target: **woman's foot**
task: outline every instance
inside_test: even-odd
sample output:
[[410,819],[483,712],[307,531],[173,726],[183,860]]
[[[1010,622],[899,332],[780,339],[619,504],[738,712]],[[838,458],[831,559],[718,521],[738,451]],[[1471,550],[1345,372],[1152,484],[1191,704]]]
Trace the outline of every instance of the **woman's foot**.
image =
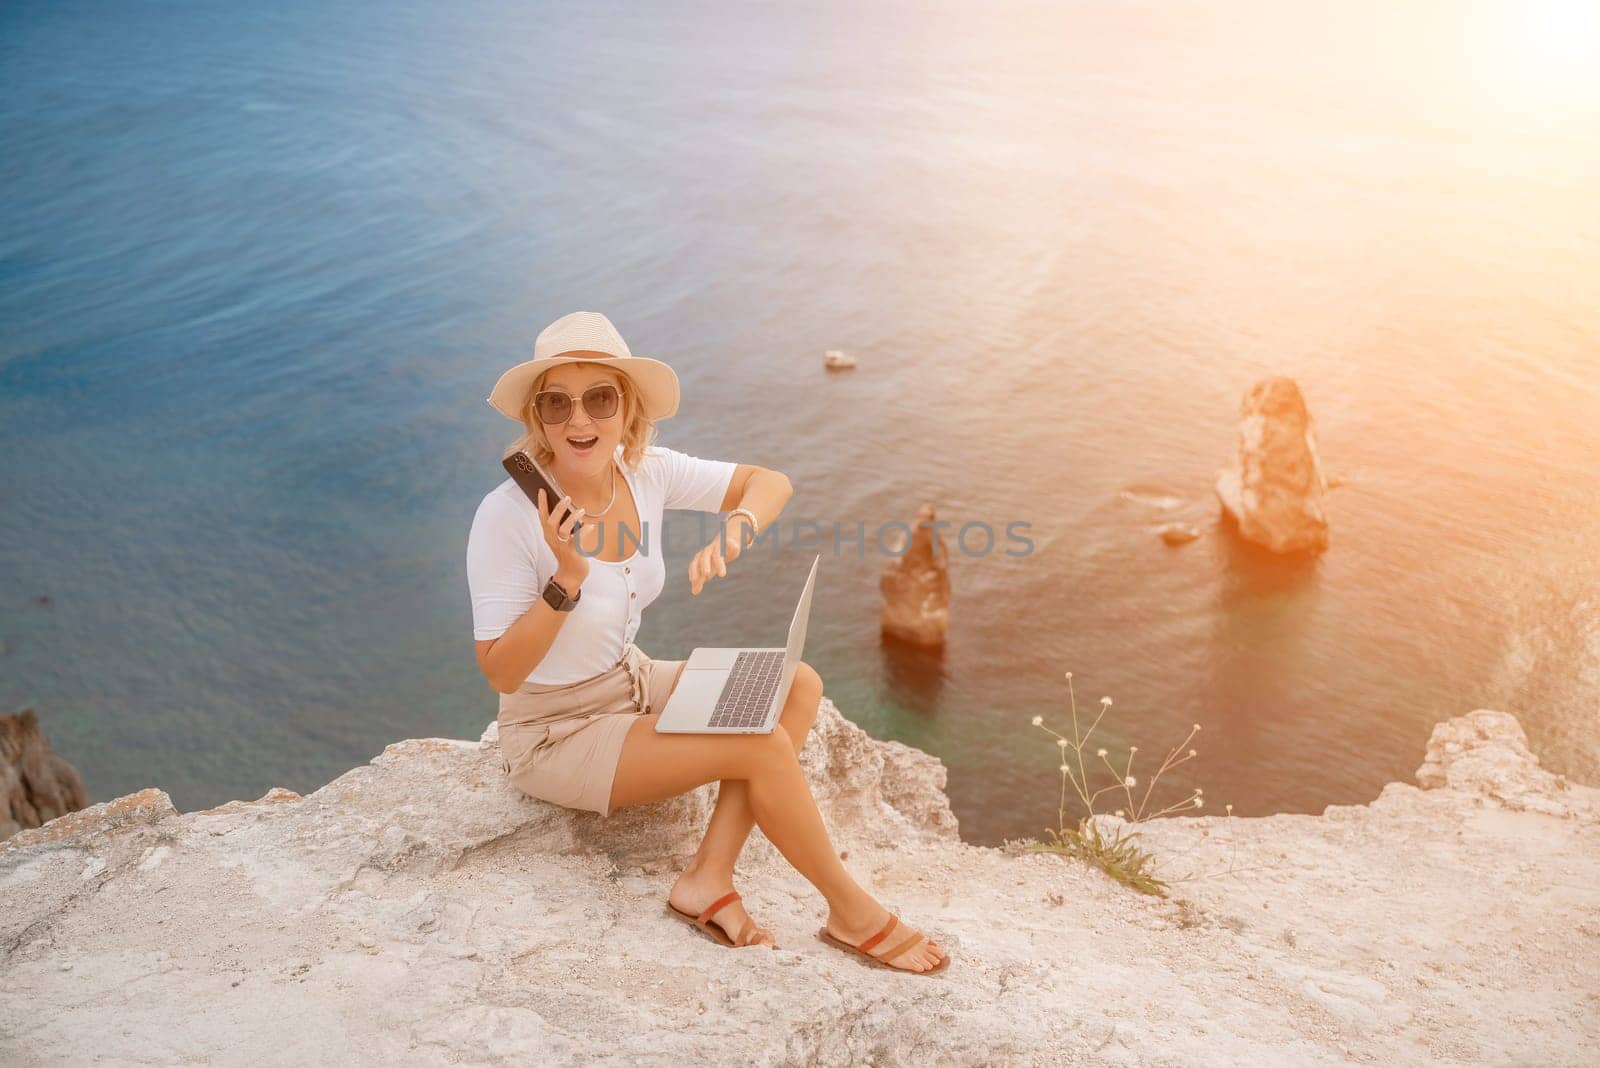
[[[691,869],[682,874],[669,892],[668,902],[682,913],[696,917],[707,907],[728,893],[732,886],[731,878],[725,875],[712,875]],[[766,928],[756,925],[744,908],[741,900],[735,900],[723,906],[709,917],[709,921],[721,928],[736,945],[764,945],[777,949],[775,937]],[[743,931],[744,941],[739,940]]]
[[[876,943],[866,948],[865,952],[888,965],[903,970],[922,972],[938,967],[947,956],[941,946],[925,936],[916,938],[922,933],[902,922],[897,922]],[[850,915],[831,909],[825,929],[834,938],[858,949],[867,941],[883,931],[892,914],[874,900],[869,908]],[[896,948],[908,942],[913,943],[897,953]]]

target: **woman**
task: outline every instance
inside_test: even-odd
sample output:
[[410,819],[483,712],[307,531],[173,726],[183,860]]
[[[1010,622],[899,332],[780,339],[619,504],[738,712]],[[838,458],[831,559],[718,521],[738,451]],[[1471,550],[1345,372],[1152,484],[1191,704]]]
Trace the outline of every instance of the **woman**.
[[761,467],[702,459],[650,444],[656,423],[678,410],[678,381],[666,363],[633,355],[610,321],[598,313],[576,312],[555,321],[538,334],[533,358],[504,372],[488,399],[492,407],[525,428],[519,445],[549,473],[566,496],[534,505],[510,478],[485,495],[473,519],[467,555],[478,665],[500,696],[499,735],[504,767],[516,787],[533,797],[606,815],[618,807],[662,800],[718,779],[717,801],[699,850],[668,894],[669,906],[727,945],[776,944],[774,937],[750,918],[732,887],[735,862],[754,822],[830,904],[824,939],[890,967],[924,974],[944,968],[949,959],[938,945],[900,922],[850,877],[829,839],[796,756],[817,714],[823,681],[801,661],[776,729],[765,735],[659,734],[653,728],[684,663],[648,659],[633,643],[641,613],[665,584],[659,532],[664,507],[731,512],[725,524],[687,566],[691,594],[726,573],[751,538],[775,521],[793,491],[785,475]]

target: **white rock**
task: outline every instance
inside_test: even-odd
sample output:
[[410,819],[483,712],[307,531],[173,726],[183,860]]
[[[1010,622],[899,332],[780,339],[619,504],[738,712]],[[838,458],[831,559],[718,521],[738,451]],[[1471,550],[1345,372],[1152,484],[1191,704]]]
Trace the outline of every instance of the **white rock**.
[[[494,742],[412,738],[301,799],[275,796],[180,815],[160,791],[145,790],[17,834],[0,849],[0,1062],[532,1063],[707,1064],[1413,1063],[1417,1060],[1581,1064],[1600,1043],[1599,929],[1589,888],[1600,884],[1600,791],[1543,773],[1510,716],[1483,710],[1439,726],[1416,785],[1390,784],[1371,805],[1331,806],[1330,815],[1167,819],[1137,825],[1163,876],[1180,878],[1193,923],[1171,922],[1171,905],[1136,895],[1085,864],[960,843],[938,760],[899,744],[874,741],[824,701],[801,761],[847,867],[901,917],[943,943],[954,961],[936,978],[896,974],[847,956],[816,939],[826,906],[757,830],[741,858],[737,883],[752,914],[777,933],[781,949],[728,950],[665,914],[664,894],[702,831],[716,787],[602,818],[529,801],[505,781]],[[1563,952],[1540,952],[1525,932],[1560,932]],[[81,881],[86,855],[103,866],[93,887]],[[140,868],[163,847],[159,884]]]

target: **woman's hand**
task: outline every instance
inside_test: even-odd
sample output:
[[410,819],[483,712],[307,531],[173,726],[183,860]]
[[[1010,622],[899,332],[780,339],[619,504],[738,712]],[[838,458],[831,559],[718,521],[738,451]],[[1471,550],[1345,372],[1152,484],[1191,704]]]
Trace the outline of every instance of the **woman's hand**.
[[705,582],[712,578],[726,576],[726,563],[736,560],[742,552],[741,533],[736,530],[728,530],[725,526],[723,531],[711,542],[697,553],[689,564],[688,573],[692,594],[697,596]]
[[540,516],[546,539],[557,560],[557,567],[554,578],[569,595],[575,595],[589,572],[590,560],[578,551],[572,527],[586,511],[580,507],[574,510],[570,496],[563,496],[557,504],[555,512],[564,517],[558,522],[548,508],[545,489],[537,490]]

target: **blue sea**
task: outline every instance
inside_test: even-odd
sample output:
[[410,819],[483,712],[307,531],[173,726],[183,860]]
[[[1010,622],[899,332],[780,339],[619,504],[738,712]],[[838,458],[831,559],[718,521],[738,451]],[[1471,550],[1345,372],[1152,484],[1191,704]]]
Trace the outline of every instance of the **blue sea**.
[[[1516,713],[1545,766],[1594,783],[1600,773],[1600,81],[1573,38],[1521,35],[1522,5],[1181,3],[941,4],[53,3],[0,7],[0,712],[31,707],[96,802],[155,785],[187,811],[286,787],[306,793],[408,736],[479,737],[497,702],[475,665],[463,554],[470,520],[516,430],[484,398],[550,320],[577,309],[605,312],[637,351],[675,366],[684,400],[657,440],[690,453],[782,469],[797,488],[784,519],[873,528],[931,503],[952,524],[1027,522],[1032,553],[951,556],[951,627],[942,656],[887,648],[878,639],[880,554],[825,546],[805,655],[847,718],[941,757],[964,838],[982,844],[1040,832],[1057,817],[1057,748],[1029,719],[1067,724],[1069,670],[1081,712],[1113,697],[1100,738],[1160,755],[1200,723],[1196,757],[1168,779],[1244,816],[1367,801],[1418,767],[1433,723],[1484,706]],[[1331,547],[1316,560],[1282,561],[1239,545],[1218,523],[1212,482],[1234,449],[1238,403],[1255,380],[1277,373],[1301,384],[1330,476]],[[813,551],[750,555],[692,599],[684,572],[693,539],[674,536],[665,593],[647,612],[638,643],[651,657],[682,658],[695,646],[779,642]],[[1171,520],[1196,523],[1200,540],[1171,549],[1151,532]],[[855,372],[825,373],[826,349],[855,354]]]

